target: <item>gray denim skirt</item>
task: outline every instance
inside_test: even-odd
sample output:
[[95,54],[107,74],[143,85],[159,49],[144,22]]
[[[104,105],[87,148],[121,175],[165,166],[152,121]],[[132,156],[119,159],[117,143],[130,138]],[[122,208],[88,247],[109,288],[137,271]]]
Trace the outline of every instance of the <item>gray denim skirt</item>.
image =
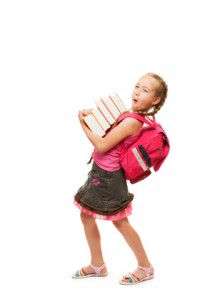
[[126,208],[133,199],[134,195],[128,192],[127,182],[125,178],[123,168],[113,172],[104,170],[97,166],[93,161],[92,168],[88,174],[88,177],[84,185],[80,187],[75,196],[75,201],[79,203],[83,207],[95,213],[108,216],[113,215]]

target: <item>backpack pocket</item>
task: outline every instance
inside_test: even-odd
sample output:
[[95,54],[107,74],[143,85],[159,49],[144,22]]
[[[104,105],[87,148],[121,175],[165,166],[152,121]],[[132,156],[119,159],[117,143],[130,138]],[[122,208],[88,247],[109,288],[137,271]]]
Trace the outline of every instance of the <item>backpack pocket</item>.
[[142,153],[139,149],[139,147],[132,147],[126,152],[121,156],[121,158],[120,162],[125,174],[126,179],[128,180],[133,184],[144,179],[150,175],[151,173],[149,165],[151,163],[149,158],[147,154],[146,160],[144,157],[146,151]]

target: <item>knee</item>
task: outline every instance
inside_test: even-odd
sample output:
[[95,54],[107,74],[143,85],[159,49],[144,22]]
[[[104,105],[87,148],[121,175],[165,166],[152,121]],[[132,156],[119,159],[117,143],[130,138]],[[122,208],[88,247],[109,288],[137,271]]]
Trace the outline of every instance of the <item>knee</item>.
[[129,224],[129,222],[127,218],[124,219],[115,221],[113,221],[113,225],[118,229],[118,231],[122,232],[125,227]]

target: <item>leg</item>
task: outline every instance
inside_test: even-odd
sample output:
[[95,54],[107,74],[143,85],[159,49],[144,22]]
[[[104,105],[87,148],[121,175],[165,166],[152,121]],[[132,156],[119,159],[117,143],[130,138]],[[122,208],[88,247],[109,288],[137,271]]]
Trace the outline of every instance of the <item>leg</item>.
[[[118,230],[122,235],[133,252],[137,260],[139,266],[147,268],[149,268],[151,264],[150,263],[140,238],[138,234],[135,230],[130,224],[128,218],[124,218],[124,219],[116,221],[113,221],[113,223]],[[137,268],[133,273],[139,278],[141,279],[141,278],[145,277],[145,272],[141,269]],[[153,268],[152,267],[151,274],[151,276],[154,272]]]
[[[91,258],[91,264],[98,267],[102,266],[104,263],[104,261],[101,246],[101,239],[99,230],[95,219],[87,214],[81,212],[81,218],[84,228],[84,230],[87,242],[90,250]],[[93,272],[93,269],[91,265],[90,265],[83,269],[88,273],[88,274]],[[101,270],[101,273],[105,273],[107,272],[106,267]]]

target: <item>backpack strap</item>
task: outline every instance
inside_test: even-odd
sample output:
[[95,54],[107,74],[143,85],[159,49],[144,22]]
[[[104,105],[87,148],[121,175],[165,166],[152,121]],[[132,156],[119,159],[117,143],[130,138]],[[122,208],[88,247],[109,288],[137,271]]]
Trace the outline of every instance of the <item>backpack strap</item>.
[[145,123],[150,126],[154,128],[156,127],[156,123],[155,116],[152,117],[152,119],[148,117],[145,117],[139,114],[132,112],[127,112],[129,113],[125,113],[121,115],[120,115],[117,121],[117,123],[121,122],[123,120],[128,117],[131,117],[137,119],[142,122]]

